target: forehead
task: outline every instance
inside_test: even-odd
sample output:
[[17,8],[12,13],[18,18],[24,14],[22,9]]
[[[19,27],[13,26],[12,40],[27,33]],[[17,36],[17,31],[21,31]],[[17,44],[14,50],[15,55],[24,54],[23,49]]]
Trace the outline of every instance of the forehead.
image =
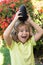
[[19,25],[18,28],[19,30],[24,29],[28,29],[28,27],[25,23],[24,25]]

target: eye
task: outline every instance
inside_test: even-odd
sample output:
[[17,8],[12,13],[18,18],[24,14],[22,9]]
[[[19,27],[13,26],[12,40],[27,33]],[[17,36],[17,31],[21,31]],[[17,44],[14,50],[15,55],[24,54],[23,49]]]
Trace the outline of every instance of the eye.
[[20,30],[20,32],[23,32],[25,30]]
[[23,30],[19,31],[22,32],[23,32]]
[[26,30],[26,32],[29,32],[29,30]]

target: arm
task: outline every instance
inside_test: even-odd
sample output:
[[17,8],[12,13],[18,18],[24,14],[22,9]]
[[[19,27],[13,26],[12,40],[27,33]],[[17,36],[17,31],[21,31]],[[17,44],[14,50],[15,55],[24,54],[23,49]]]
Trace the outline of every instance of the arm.
[[16,14],[15,18],[14,19],[4,32],[3,35],[4,39],[8,45],[11,45],[12,39],[11,35],[10,35],[15,23],[18,19],[20,17],[22,17],[17,15],[22,12],[18,11]]
[[37,32],[34,36],[35,41],[38,41],[43,34],[43,30],[39,25],[34,22],[33,21],[30,17],[29,15],[28,21],[27,19],[28,23],[30,23],[31,26],[34,27],[34,28]]
[[33,33],[31,25],[30,28],[30,36],[33,36]]

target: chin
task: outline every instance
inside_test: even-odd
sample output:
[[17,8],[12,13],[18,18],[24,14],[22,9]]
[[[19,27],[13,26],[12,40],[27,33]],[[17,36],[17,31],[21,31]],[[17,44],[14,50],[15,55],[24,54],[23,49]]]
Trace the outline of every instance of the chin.
[[20,41],[23,43],[24,43],[28,40],[24,41]]
[[27,42],[28,39],[23,40],[24,39],[18,40],[23,43]]

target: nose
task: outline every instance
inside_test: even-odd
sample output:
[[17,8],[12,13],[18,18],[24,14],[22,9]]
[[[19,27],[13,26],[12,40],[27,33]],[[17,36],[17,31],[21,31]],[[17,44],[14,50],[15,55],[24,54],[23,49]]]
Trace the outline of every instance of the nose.
[[24,34],[26,34],[26,31],[23,31]]

